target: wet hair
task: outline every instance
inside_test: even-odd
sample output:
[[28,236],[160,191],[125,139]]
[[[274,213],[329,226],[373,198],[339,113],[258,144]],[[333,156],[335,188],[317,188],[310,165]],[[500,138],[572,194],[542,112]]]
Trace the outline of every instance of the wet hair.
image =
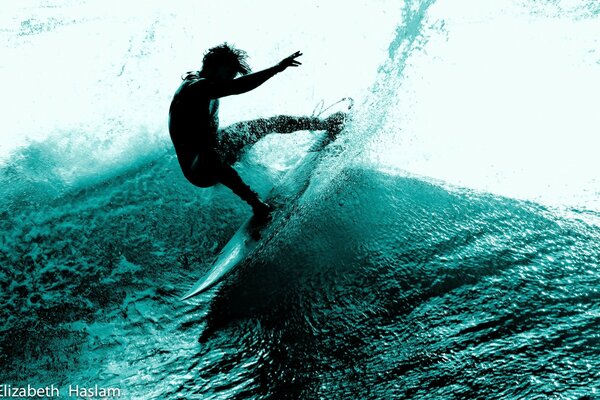
[[191,79],[199,79],[204,71],[207,69],[213,69],[223,66],[230,66],[234,67],[236,72],[242,75],[246,75],[251,72],[251,68],[247,62],[248,56],[244,50],[238,49],[226,42],[222,44],[211,48],[203,55],[203,61],[202,70],[198,71],[189,71],[182,75],[182,80]]
[[203,60],[202,72],[208,69],[213,69],[223,66],[230,66],[234,68],[236,72],[242,75],[245,75],[251,72],[251,69],[247,62],[248,56],[246,52],[235,47],[226,43],[210,48],[204,55]]

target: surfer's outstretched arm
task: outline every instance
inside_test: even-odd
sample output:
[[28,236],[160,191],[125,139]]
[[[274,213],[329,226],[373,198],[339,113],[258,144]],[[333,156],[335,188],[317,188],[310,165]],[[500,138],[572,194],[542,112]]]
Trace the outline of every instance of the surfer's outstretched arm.
[[295,59],[303,54],[298,51],[280,62],[274,66],[258,72],[246,75],[235,79],[218,82],[211,82],[211,89],[210,87],[211,96],[216,98],[245,93],[258,87],[275,75],[289,67],[296,67],[302,64]]

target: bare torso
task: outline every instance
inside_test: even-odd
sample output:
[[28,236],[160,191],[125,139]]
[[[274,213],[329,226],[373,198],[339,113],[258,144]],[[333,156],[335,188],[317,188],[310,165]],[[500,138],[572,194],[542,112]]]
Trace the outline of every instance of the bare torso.
[[216,151],[219,122],[218,112],[219,108],[219,98],[211,98],[208,90],[203,90],[203,86],[207,86],[207,81],[203,79],[186,79],[177,90],[172,101],[169,113],[169,130],[182,170],[186,173],[191,167],[194,160],[199,154]]

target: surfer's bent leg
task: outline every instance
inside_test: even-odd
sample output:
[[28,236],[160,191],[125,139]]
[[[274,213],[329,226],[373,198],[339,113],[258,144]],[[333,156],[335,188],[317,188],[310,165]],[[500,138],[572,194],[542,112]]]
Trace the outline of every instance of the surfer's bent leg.
[[220,164],[218,168],[214,170],[214,172],[221,183],[229,188],[237,195],[251,206],[255,215],[262,216],[268,215],[271,209],[270,206],[261,201],[257,194],[244,182],[232,166],[225,164]]

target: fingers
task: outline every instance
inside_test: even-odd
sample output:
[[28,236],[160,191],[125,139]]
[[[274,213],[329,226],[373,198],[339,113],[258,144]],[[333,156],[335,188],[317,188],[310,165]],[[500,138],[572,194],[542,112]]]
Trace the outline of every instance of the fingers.
[[299,50],[291,55],[285,58],[279,65],[283,67],[283,69],[287,68],[288,67],[297,67],[303,64],[294,58],[299,57],[303,55]]
[[288,57],[286,58],[289,59],[294,59],[303,55],[300,51],[298,51]]
[[303,64],[295,59],[296,58],[302,56],[302,53],[299,51],[297,51],[289,57],[291,60],[290,66],[295,67],[296,67]]

